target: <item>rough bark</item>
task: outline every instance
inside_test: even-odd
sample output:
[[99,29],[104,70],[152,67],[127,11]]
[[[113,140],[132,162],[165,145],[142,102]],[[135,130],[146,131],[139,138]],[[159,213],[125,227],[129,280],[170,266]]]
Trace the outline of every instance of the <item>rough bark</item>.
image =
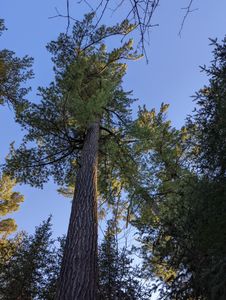
[[87,132],[81,156],[81,166],[77,174],[75,192],[73,200],[69,226],[67,236],[65,249],[62,263],[58,289],[55,300],[95,300],[97,296],[96,294],[97,290],[97,219],[97,168],[98,150],[99,128],[98,122],[91,124]]

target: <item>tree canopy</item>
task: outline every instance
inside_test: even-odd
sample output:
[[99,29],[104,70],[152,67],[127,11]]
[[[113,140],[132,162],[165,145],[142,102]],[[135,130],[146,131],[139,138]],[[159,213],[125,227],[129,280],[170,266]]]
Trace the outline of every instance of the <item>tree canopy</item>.
[[[11,155],[7,158],[8,170],[20,180],[35,186],[42,186],[51,174],[55,181],[60,184],[74,182],[78,161],[88,126],[96,119],[100,119],[101,125],[100,150],[101,154],[110,152],[108,156],[113,156],[118,141],[124,137],[130,120],[130,104],[134,101],[128,97],[129,93],[123,91],[121,84],[122,78],[126,70],[126,64],[118,61],[124,59],[136,59],[140,56],[132,52],[132,41],[130,40],[122,46],[108,53],[102,39],[120,34],[125,35],[133,28],[127,21],[113,27],[100,26],[97,30],[92,23],[94,15],[89,13],[82,22],[76,22],[71,37],[62,33],[56,42],[51,42],[48,46],[49,51],[53,54],[54,69],[56,74],[55,81],[47,88],[40,88],[39,92],[42,98],[41,103],[37,104],[30,103],[28,107],[21,113],[19,121],[22,127],[28,131],[23,143],[18,150],[12,148]],[[38,143],[35,148],[28,145],[34,142]]]
[[[172,138],[168,139],[164,138],[161,143],[168,147],[161,146],[160,152],[151,154],[159,157],[167,148],[165,159],[161,158],[163,163],[163,168],[157,168],[158,180],[156,184],[156,200],[158,204],[158,211],[154,216],[151,212],[151,203],[145,202],[135,223],[139,229],[143,246],[142,251],[145,261],[145,267],[152,273],[158,276],[160,280],[160,299],[225,299],[225,278],[222,274],[225,267],[225,201],[224,137],[225,127],[225,115],[224,110],[225,94],[225,39],[222,44],[213,41],[214,47],[214,60],[211,66],[202,68],[210,78],[209,85],[204,87],[195,96],[197,107],[192,117],[189,117],[186,126],[180,134],[183,138],[177,145]],[[171,138],[174,131],[174,136],[177,131],[171,129]],[[152,173],[152,167],[149,168]]]
[[[7,103],[8,105],[12,105],[15,111],[16,115],[22,110],[26,101],[25,96],[30,89],[22,86],[26,81],[32,77],[32,71],[30,70],[32,59],[27,56],[21,59],[15,56],[14,52],[7,49],[2,49],[4,50],[0,50],[0,104],[3,105]],[[1,216],[0,225],[0,243],[1,251],[5,251],[7,247],[8,241],[6,240],[7,236],[16,230],[17,226],[14,219],[10,218],[2,219],[2,217],[13,212],[18,210],[21,202],[23,202],[24,198],[20,193],[12,191],[17,181],[4,173],[2,173],[0,179],[0,218]],[[6,28],[3,19],[0,19],[0,37]]]
[[[33,75],[31,68],[32,63],[33,59],[27,56],[20,58],[16,57],[14,52],[7,49],[2,49],[0,52],[0,104],[4,104],[7,103],[13,105],[16,113],[22,110],[26,102],[26,98],[25,97],[29,91],[29,87],[23,86],[21,85],[27,82],[27,80],[31,79]],[[0,36],[4,30],[6,30],[3,19],[0,19]]]

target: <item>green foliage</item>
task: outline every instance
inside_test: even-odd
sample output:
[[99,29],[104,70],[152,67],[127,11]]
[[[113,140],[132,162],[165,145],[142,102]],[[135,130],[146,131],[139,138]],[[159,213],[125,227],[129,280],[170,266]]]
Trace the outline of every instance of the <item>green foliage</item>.
[[[65,240],[64,238],[55,240],[52,238],[51,225],[51,218],[49,218],[38,227],[37,226],[34,235],[28,235],[25,233],[21,233],[13,239],[9,239],[8,250],[8,256],[0,256],[0,299],[38,299],[49,300],[54,299],[57,285]],[[99,248],[99,299],[115,299],[116,296],[121,300],[150,299],[150,290],[148,284],[138,268],[134,266],[131,253],[124,248],[119,250],[115,233],[115,222],[109,221],[105,236]]]
[[[26,106],[26,101],[25,97],[29,90],[29,88],[25,87],[21,87],[21,84],[27,82],[27,80],[32,78],[33,74],[30,68],[33,60],[27,56],[20,58],[16,57],[14,52],[6,49],[2,49],[4,50],[0,50],[0,104],[8,103],[12,104],[15,110],[16,114],[19,114],[22,109]],[[0,36],[5,29],[6,29],[4,25],[4,20],[0,19]]]
[[36,228],[34,235],[28,235],[24,233],[20,236],[19,241],[11,256],[5,263],[0,266],[0,299],[43,299],[47,300],[54,299],[57,281],[59,274],[63,243],[61,244],[60,248],[56,249],[56,242],[51,237],[51,230],[50,217],[49,219]]
[[[21,202],[23,202],[24,198],[20,193],[12,191],[16,183],[16,181],[5,175],[3,175],[0,179],[0,217],[2,217],[18,210]],[[7,218],[7,219],[0,220],[0,235],[1,239],[5,239],[10,233],[14,232],[17,228],[15,221],[11,218]]]
[[132,128],[133,134],[136,138],[133,144],[133,149],[134,155],[139,163],[138,174],[139,174],[129,191],[134,204],[134,210],[139,209],[141,203],[149,203],[150,207],[149,212],[155,217],[159,210],[158,206],[164,194],[170,192],[171,188],[171,185],[177,186],[177,181],[175,180],[184,173],[186,174],[186,165],[183,165],[184,163],[183,157],[187,151],[186,141],[188,137],[186,127],[179,130],[172,128],[166,116],[168,105],[162,104],[159,112],[158,113],[154,110],[149,111],[144,107],[139,109],[138,116],[134,123]]
[[146,299],[150,299],[150,291],[148,288],[148,284],[142,282],[142,278],[139,269],[133,265],[133,260],[131,257],[131,253],[125,248],[119,249],[117,242],[117,238],[115,230],[115,221],[108,221],[108,224],[104,239],[101,244],[99,248],[99,298],[100,300],[104,299],[108,300],[119,299],[125,300]]
[[226,114],[226,93],[225,89],[226,83],[226,56],[225,52],[226,46],[226,37],[222,42],[222,44],[217,43],[216,39],[211,41],[215,48],[213,52],[214,58],[210,67],[208,69],[206,66],[202,67],[202,71],[208,75],[209,79],[209,85],[204,87],[197,92],[194,98],[198,106],[193,117],[189,119],[189,124],[194,127],[193,132],[195,141],[198,145],[198,149],[199,149],[196,161],[199,167],[201,172],[210,177],[220,177],[225,178],[226,166],[226,142],[225,144],[226,136],[226,122],[225,118]]
[[96,28],[93,23],[94,14],[85,15],[84,21],[76,22],[71,36],[61,34],[57,41],[50,43],[47,48],[53,55],[54,69],[56,74],[55,79],[48,88],[40,88],[41,104],[30,104],[20,115],[19,121],[22,126],[28,132],[24,138],[24,142],[17,150],[12,146],[10,155],[7,160],[7,172],[14,176],[20,181],[36,186],[42,186],[51,175],[57,183],[63,186],[74,184],[79,166],[79,160],[83,144],[89,125],[94,121],[99,123],[101,131],[99,142],[99,177],[108,177],[108,184],[103,184],[105,179],[99,179],[99,191],[101,195],[109,194],[112,179],[125,177],[124,165],[127,164],[127,155],[132,149],[126,142],[129,133],[128,128],[131,123],[131,115],[130,104],[134,101],[129,98],[130,93],[124,92],[121,85],[126,69],[126,65],[122,60],[140,58],[132,49],[132,41],[128,41],[118,48],[108,52],[103,43],[106,38],[120,34],[126,35],[133,27],[126,21],[114,27],[101,26]]
[[215,298],[210,297],[213,288],[210,284],[210,278],[215,281],[216,277],[212,271],[217,261],[223,261],[225,254],[225,249],[224,245],[226,224],[220,209],[219,208],[224,206],[225,190],[217,191],[218,186],[206,180],[200,181],[196,177],[188,176],[185,178],[180,178],[177,182],[177,188],[173,189],[162,197],[162,202],[159,206],[159,214],[154,218],[148,211],[148,203],[143,207],[142,218],[136,223],[142,234],[143,251],[146,269],[160,278],[159,287],[163,281],[165,286],[161,289],[161,299],[197,299],[218,299],[219,295]]
[[179,131],[167,127],[164,136],[159,132],[153,138],[151,129],[148,133],[151,141],[147,146],[146,150],[149,156],[145,161],[148,178],[155,179],[153,184],[155,209],[153,212],[153,203],[146,201],[140,207],[135,224],[139,230],[142,244],[142,250],[146,271],[158,276],[159,281],[156,285],[160,290],[160,299],[222,299],[226,298],[225,281],[225,276],[222,275],[225,269],[225,258],[226,254],[225,239],[226,228],[225,213],[226,208],[225,199],[225,152],[224,145],[226,129],[224,104],[225,100],[225,41],[220,45],[215,42],[214,59],[212,66],[208,69],[203,68],[210,77],[209,86],[201,90],[196,96],[198,106],[193,117],[189,118],[185,128]]
[[21,240],[22,235],[20,234],[19,233],[16,237],[8,239],[0,239],[0,268],[1,270],[5,268],[6,264],[10,259],[13,255],[17,248]]
[[[16,115],[18,115],[25,105],[25,96],[29,90],[28,88],[21,87],[21,84],[26,82],[30,78],[32,77],[32,71],[30,70],[32,59],[28,58],[27,56],[21,59],[16,57],[14,52],[4,49],[0,51],[0,104],[12,104],[15,110]],[[9,257],[14,248],[13,243],[6,239],[6,237],[17,229],[17,226],[13,218],[2,219],[2,217],[13,212],[18,210],[20,204],[24,199],[20,193],[12,191],[16,183],[17,182],[4,174],[0,179],[0,251],[1,262],[5,257]],[[0,19],[0,36],[6,28],[3,19]]]

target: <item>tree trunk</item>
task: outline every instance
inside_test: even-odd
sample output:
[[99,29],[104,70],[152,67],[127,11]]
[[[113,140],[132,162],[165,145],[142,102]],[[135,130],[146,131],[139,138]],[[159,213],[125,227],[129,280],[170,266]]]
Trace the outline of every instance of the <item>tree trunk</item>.
[[97,122],[92,124],[88,129],[81,156],[81,165],[76,178],[76,186],[73,200],[69,226],[67,236],[61,269],[59,284],[55,300],[95,300],[97,296],[97,247],[97,227],[98,223],[97,216],[97,168],[98,150],[99,128],[99,123]]

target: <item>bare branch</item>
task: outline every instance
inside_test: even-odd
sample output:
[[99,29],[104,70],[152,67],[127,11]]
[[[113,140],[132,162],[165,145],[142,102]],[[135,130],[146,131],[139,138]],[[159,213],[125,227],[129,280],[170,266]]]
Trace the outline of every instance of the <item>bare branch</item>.
[[[105,13],[108,6],[110,0],[106,0],[106,4],[105,2],[104,7],[101,12],[99,19],[98,18],[96,25],[95,23],[95,28],[96,28],[102,19],[102,18]],[[103,0],[100,2],[101,6],[104,1]]]
[[66,32],[68,33],[68,32],[70,25],[70,19],[71,21],[70,16],[70,11],[69,0],[67,0],[67,17],[68,23],[67,24],[67,28]]
[[[96,14],[98,18],[96,25],[97,26],[100,22],[108,9],[112,11],[112,14],[116,13],[124,4],[128,8],[126,14],[122,18],[130,21],[135,23],[136,25],[135,29],[138,29],[140,33],[140,39],[138,43],[138,47],[140,47],[147,60],[147,57],[145,47],[147,43],[146,36],[148,36],[148,33],[152,27],[158,26],[158,24],[153,24],[151,23],[154,13],[159,5],[160,0],[121,0],[117,1],[105,0],[100,0],[95,8],[92,7],[92,9]],[[90,0],[80,0],[79,3],[85,2],[90,8]]]
[[122,123],[122,125],[123,123],[126,127],[127,125],[125,122],[118,113],[108,108],[104,107],[103,109],[108,113],[111,113],[115,115]]
[[191,9],[192,5],[194,1],[195,0],[190,0],[190,1],[187,7],[181,8],[186,11],[186,12],[182,20],[180,28],[178,35],[181,37],[181,34],[183,30],[186,20],[189,14],[199,9],[195,8],[197,9]]
[[[92,0],[79,0],[77,3],[81,5],[83,3],[87,5],[89,9],[96,14],[97,20],[95,27],[97,27],[105,15],[107,15],[107,11],[111,11],[113,15],[119,10],[125,14],[122,15],[122,19],[127,19],[131,22],[135,23],[135,27],[134,30],[138,30],[140,37],[138,41],[137,46],[145,57],[148,62],[147,56],[146,49],[147,44],[149,44],[149,35],[152,28],[159,25],[157,24],[152,24],[153,17],[156,11],[159,6],[161,0],[120,0],[116,1],[110,0],[98,0],[95,7]],[[193,12],[198,9],[192,9],[192,7],[194,0],[189,0],[187,7],[182,8],[185,12],[181,24],[178,35],[181,36],[182,31],[189,14]],[[56,8],[57,15],[49,18],[62,17],[67,18],[67,33],[70,26],[71,20],[75,20],[70,14],[70,9],[69,2],[73,0],[66,0],[66,14],[61,14]]]
[[60,10],[59,12],[58,8],[55,7],[56,15],[49,17],[49,19],[52,19],[60,17],[62,18],[66,18],[67,20],[66,34],[68,34],[69,28],[70,28],[70,24],[71,20],[76,21],[76,19],[70,16],[70,11],[69,0],[67,0],[67,9],[66,7],[67,12],[66,15],[60,13]]

